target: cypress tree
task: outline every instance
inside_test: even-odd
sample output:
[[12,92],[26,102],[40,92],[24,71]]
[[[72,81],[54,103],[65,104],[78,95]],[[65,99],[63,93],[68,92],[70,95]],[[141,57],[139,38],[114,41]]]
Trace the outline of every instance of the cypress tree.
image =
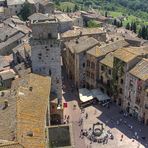
[[142,28],[141,35],[143,39],[146,39],[146,33],[147,35],[146,31],[146,27],[144,25]]
[[107,10],[105,13],[105,17],[109,16],[108,15]]
[[126,25],[126,29],[130,30],[128,29],[130,29],[130,24],[128,22]]
[[133,30],[136,34],[137,30],[137,27],[135,21],[133,24]]
[[113,23],[116,27],[117,25],[117,20],[115,18]]
[[142,36],[142,29],[140,28],[138,33],[138,37],[141,38]]
[[124,26],[123,25],[123,23],[121,19],[120,27]]

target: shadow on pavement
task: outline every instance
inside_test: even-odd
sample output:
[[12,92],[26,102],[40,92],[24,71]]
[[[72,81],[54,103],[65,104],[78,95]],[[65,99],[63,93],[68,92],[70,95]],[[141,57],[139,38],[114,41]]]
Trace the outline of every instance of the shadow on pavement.
[[111,108],[107,108],[100,105],[94,105],[95,108],[100,110],[101,112],[102,110],[102,114],[98,117],[97,118],[104,123],[109,127],[112,129],[112,128],[116,128],[117,129],[129,138],[132,139],[134,139],[139,142],[147,148],[148,148],[148,126],[146,126],[135,119],[133,117],[129,116],[124,116],[123,112],[122,114],[121,114],[119,106],[113,104],[109,107]]

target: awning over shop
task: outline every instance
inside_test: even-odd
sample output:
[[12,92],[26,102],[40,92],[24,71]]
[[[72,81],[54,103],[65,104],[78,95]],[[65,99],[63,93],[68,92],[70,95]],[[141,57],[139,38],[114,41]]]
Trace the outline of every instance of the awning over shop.
[[98,101],[103,101],[112,99],[108,96],[108,95],[103,93],[100,89],[95,89],[91,90],[91,91],[93,95],[93,97],[98,99]]
[[95,89],[89,90],[85,88],[81,89],[79,89],[79,97],[82,102],[85,102],[93,100],[95,98],[99,100],[97,101],[101,101],[110,100],[110,97],[102,92],[100,89]]
[[91,93],[88,89],[84,88],[83,89],[79,89],[79,97],[82,102],[86,102],[92,100],[93,98],[92,94]]

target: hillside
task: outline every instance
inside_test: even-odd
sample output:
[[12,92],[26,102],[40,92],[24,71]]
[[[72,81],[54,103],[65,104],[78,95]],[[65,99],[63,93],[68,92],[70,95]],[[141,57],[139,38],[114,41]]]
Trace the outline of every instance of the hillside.
[[[59,9],[67,11],[67,7],[69,8],[73,8],[73,4],[79,6],[79,9],[84,10],[85,10],[91,7],[91,8],[96,9],[102,10],[104,11],[108,11],[119,12],[124,14],[133,15],[140,18],[145,21],[148,22],[148,1],[146,0],[53,0],[57,5],[58,3],[58,8],[61,8]],[[69,3],[64,3],[67,2]],[[64,8],[63,6],[64,4]]]

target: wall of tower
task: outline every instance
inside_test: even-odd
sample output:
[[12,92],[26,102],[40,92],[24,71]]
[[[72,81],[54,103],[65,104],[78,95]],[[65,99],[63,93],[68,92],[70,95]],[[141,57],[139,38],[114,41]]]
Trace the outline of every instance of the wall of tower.
[[61,54],[60,45],[59,41],[55,40],[32,40],[31,42],[32,48],[31,55],[32,65],[32,69],[34,73],[37,73],[43,75],[51,75],[52,81],[52,86],[51,91],[55,93],[59,99],[62,97],[62,88],[61,71],[61,60],[60,56]]
[[39,22],[32,24],[31,23],[32,31],[32,38],[30,41],[32,48],[31,53],[32,67],[32,71],[35,73],[42,75],[50,75],[51,77],[51,81],[52,85],[51,87],[51,91],[57,95],[58,99],[61,99],[62,97],[62,88],[61,69],[61,53],[60,42],[58,39],[58,24],[55,19],[54,21],[53,19],[48,21],[43,22]]

